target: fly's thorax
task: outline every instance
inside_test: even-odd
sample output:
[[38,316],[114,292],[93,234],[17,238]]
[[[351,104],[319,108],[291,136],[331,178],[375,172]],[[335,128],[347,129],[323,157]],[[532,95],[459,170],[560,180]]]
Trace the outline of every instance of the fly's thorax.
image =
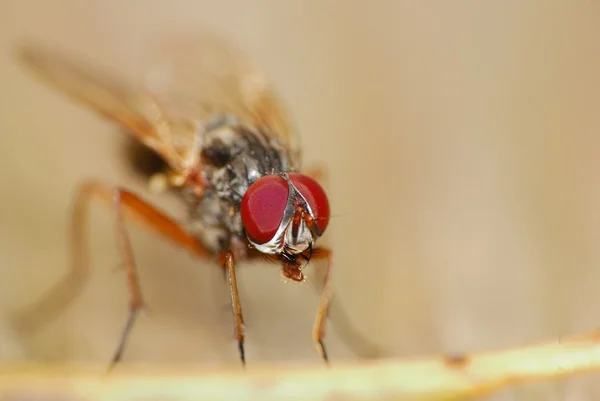
[[249,186],[260,177],[271,174],[277,174],[293,170],[295,166],[291,165],[289,151],[275,138],[257,129],[229,122],[212,127],[203,135],[200,150],[203,182],[207,183],[200,198],[194,197],[192,193],[187,194],[191,208],[190,229],[205,245],[216,252],[226,249],[231,245],[231,238],[235,236],[244,237],[244,228],[240,214],[240,203]]

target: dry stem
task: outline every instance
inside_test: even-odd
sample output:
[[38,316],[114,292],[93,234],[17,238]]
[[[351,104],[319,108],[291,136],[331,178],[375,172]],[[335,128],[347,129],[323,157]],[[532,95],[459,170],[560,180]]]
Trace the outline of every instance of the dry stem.
[[107,376],[97,369],[26,366],[22,367],[6,366],[0,368],[0,400],[88,400],[99,401],[168,400],[172,401],[197,400],[273,401],[298,400],[420,400],[465,399],[483,395],[512,384],[558,379],[584,372],[600,370],[600,333],[594,332],[588,334],[536,345],[455,357],[440,357],[409,360],[383,360],[351,365],[326,367],[304,366],[269,366],[221,371],[204,371],[193,369],[162,370],[143,368],[134,369],[122,367]]

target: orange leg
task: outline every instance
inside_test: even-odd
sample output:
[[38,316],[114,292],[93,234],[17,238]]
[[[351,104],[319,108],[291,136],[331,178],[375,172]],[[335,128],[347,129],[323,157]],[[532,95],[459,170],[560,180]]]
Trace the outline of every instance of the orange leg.
[[379,345],[360,333],[358,329],[354,327],[348,314],[340,303],[334,300],[339,299],[336,295],[332,285],[332,274],[333,258],[331,249],[318,248],[313,251],[312,259],[317,260],[326,259],[325,275],[316,274],[312,277],[319,280],[311,280],[314,285],[316,290],[320,292],[320,301],[314,326],[313,335],[313,339],[319,355],[323,356],[325,352],[323,343],[323,339],[325,335],[325,322],[328,317],[333,325],[341,336],[343,340],[354,352],[358,356],[365,359],[371,359],[380,358],[387,355],[389,352]]
[[[385,350],[360,333],[353,325],[343,307],[338,303],[330,301],[328,307],[332,325],[337,328],[347,345],[354,350],[355,353],[361,357],[369,359],[382,357],[388,353]],[[325,165],[317,164],[308,167],[303,173],[319,182],[324,187],[329,186],[329,175]],[[330,291],[329,295],[331,299],[338,299],[333,289],[318,288],[324,296],[326,291]],[[328,263],[331,263],[331,256],[330,251],[326,251],[328,256],[322,255],[321,258],[328,257]],[[326,276],[323,281],[327,283],[328,278]],[[324,327],[324,318],[322,324]],[[318,284],[314,281],[313,284]]]
[[119,187],[113,188],[97,182],[90,187],[93,194],[107,200],[112,199],[116,221],[116,231],[118,244],[123,260],[123,264],[126,271],[130,297],[130,313],[120,339],[119,344],[111,363],[111,369],[121,358],[136,317],[143,306],[143,301],[131,245],[125,222],[124,212],[129,212],[131,217],[138,220],[154,231],[172,240],[177,244],[187,249],[198,256],[205,256],[209,253],[199,244],[197,240],[193,237],[178,224],[153,206],[147,203],[133,193]]
[[211,255],[199,242],[176,222],[163,213],[134,194],[120,187],[114,187],[98,181],[87,181],[79,187],[74,198],[70,230],[71,260],[71,268],[68,276],[33,308],[34,313],[29,312],[29,319],[21,317],[17,322],[21,328],[31,329],[31,325],[26,326],[27,321],[41,313],[36,308],[40,307],[42,314],[59,310],[65,307],[79,292],[88,272],[88,252],[87,245],[84,240],[88,223],[87,210],[91,200],[101,200],[104,204],[113,208],[115,220],[118,245],[122,259],[122,263],[126,271],[130,299],[129,304],[130,312],[117,349],[112,359],[111,368],[120,360],[130,332],[139,311],[143,305],[143,301],[131,246],[125,223],[126,217],[140,223],[149,229],[172,241],[176,244],[186,249],[196,256],[205,258]]
[[140,285],[132,249],[125,222],[125,215],[143,224],[148,228],[157,233],[183,247],[197,256],[205,257],[209,255],[208,251],[203,248],[195,238],[182,228],[179,224],[157,209],[134,194],[119,187],[111,187],[99,182],[90,182],[85,185],[89,197],[96,197],[107,202],[111,202],[114,209],[117,240],[118,245],[123,261],[123,265],[126,271],[130,297],[130,312],[118,345],[111,362],[111,369],[121,358],[136,317],[143,306],[143,302]]
[[244,349],[245,329],[239,296],[237,286],[235,271],[235,265],[233,252],[227,251],[220,255],[219,260],[223,267],[226,273],[230,289],[232,311],[234,318],[234,335],[238,342],[240,357],[242,364],[245,365],[245,353]]
[[315,260],[326,259],[326,269],[321,292],[320,299],[313,328],[313,340],[318,354],[327,362],[328,358],[323,341],[325,336],[325,327],[327,318],[331,316],[332,324],[338,328],[344,338],[344,341],[359,355],[363,358],[378,358],[386,355],[386,351],[359,333],[357,329],[353,327],[343,308],[338,304],[336,308],[332,301],[335,297],[332,283],[333,257],[332,250],[321,248],[314,249],[313,258]]
[[332,253],[329,249],[319,248],[314,251],[313,255],[313,259],[317,260],[322,259],[326,259],[327,263],[323,286],[317,311],[312,335],[314,344],[318,354],[328,364],[328,356],[324,345],[325,329],[326,322],[329,312],[332,296],[333,289],[332,286],[332,279],[333,257]]

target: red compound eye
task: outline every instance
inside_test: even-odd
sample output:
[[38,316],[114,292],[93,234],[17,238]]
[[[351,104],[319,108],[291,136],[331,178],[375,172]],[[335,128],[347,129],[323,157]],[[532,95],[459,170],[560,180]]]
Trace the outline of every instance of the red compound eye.
[[249,187],[244,196],[241,203],[241,218],[247,234],[250,239],[256,243],[261,244],[269,242],[274,236],[282,220],[286,205],[288,201],[289,189],[287,182],[281,176],[273,175],[262,177],[256,181]]
[[295,173],[289,175],[290,180],[296,188],[306,200],[312,211],[317,225],[318,225],[322,232],[324,232],[328,224],[330,216],[330,209],[328,199],[322,187],[313,179],[305,175]]

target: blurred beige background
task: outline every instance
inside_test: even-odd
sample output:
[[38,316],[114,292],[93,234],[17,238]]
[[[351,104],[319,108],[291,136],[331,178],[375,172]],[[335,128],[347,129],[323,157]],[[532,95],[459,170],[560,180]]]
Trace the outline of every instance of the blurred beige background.
[[[115,128],[24,74],[10,56],[10,45],[23,38],[41,40],[125,69],[136,63],[139,50],[148,35],[206,29],[232,40],[265,68],[286,101],[302,135],[305,164],[326,163],[330,177],[329,189],[334,215],[328,234],[337,258],[335,290],[352,323],[393,357],[511,346],[596,328],[600,323],[600,117],[600,4],[594,1],[335,1],[84,1],[0,0],[0,162],[3,186],[0,213],[0,310],[6,317],[0,326],[1,359],[109,361],[126,315],[127,293],[122,272],[115,271],[118,261],[109,213],[98,206],[92,209],[93,274],[80,297],[57,320],[28,336],[16,331],[8,316],[39,298],[66,270],[66,223],[73,189],[85,178],[96,177],[126,186],[178,216],[183,213],[171,199],[151,194],[123,160],[123,137]],[[186,253],[137,228],[130,229],[151,315],[139,319],[124,359],[129,362],[229,365],[238,363],[225,287],[213,265],[192,260]],[[282,283],[279,271],[269,266],[255,266],[239,269],[240,288],[248,331],[247,350],[249,364],[296,360],[317,362],[310,336],[317,299],[311,287]],[[521,388],[498,395],[498,399],[591,400],[600,397],[600,375],[556,385]],[[332,325],[327,340],[332,361],[357,358]]]

